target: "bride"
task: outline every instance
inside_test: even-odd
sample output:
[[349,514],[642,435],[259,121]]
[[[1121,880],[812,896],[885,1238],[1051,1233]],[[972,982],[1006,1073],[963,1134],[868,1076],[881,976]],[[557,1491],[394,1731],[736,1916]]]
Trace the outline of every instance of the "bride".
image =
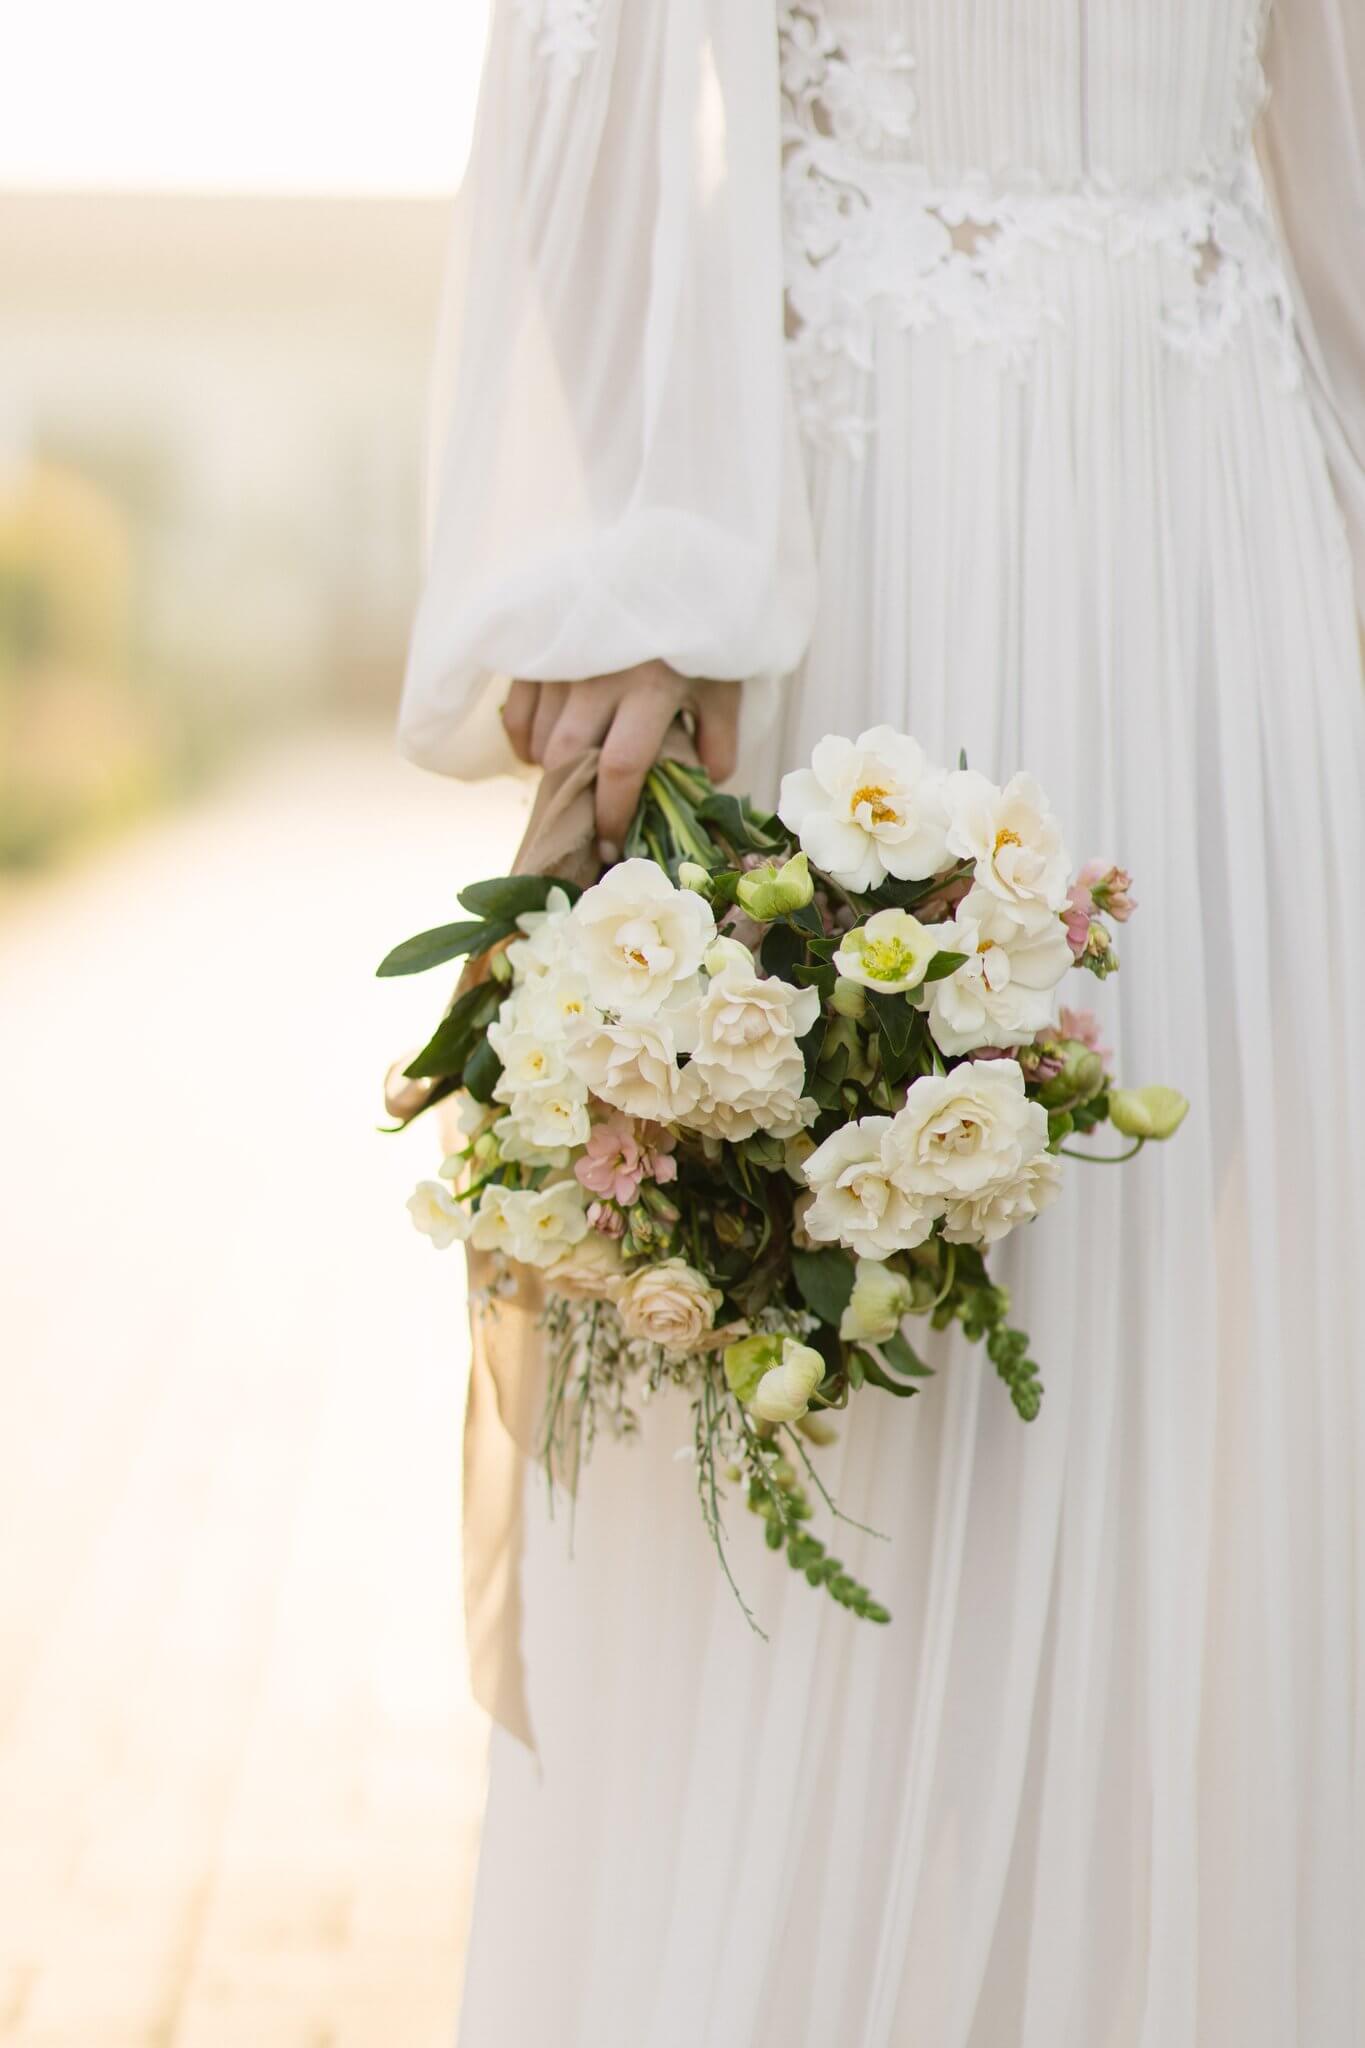
[[600,740],[599,835],[619,847],[643,770],[679,707],[693,706],[706,763],[768,796],[822,733],[890,723],[1001,778],[1025,764],[1043,778],[1075,841],[1130,868],[1143,903],[1126,972],[1096,998],[1126,1074],[1177,1084],[1196,1105],[1177,1145],[1121,1174],[1094,1173],[1000,1264],[1049,1376],[1042,1418],[1024,1430],[976,1353],[947,1351],[928,1393],[890,1415],[847,1419],[830,1474],[893,1543],[844,1545],[850,1569],[888,1589],[895,1623],[876,1631],[809,1597],[736,1515],[734,1549],[771,1641],[749,1634],[694,1523],[684,1407],[656,1409],[639,1448],[600,1447],[569,1560],[565,1527],[529,1489],[521,1593],[534,1751],[497,1729],[461,2038],[464,2048],[1345,2048],[1365,2040],[1365,1390],[1357,1237],[1365,1214],[1364,732],[1356,603],[1365,581],[1365,17],[1356,0],[564,0],[495,0],[474,160],[459,218],[430,576],[415,632],[402,723],[406,750],[447,774],[571,760]]

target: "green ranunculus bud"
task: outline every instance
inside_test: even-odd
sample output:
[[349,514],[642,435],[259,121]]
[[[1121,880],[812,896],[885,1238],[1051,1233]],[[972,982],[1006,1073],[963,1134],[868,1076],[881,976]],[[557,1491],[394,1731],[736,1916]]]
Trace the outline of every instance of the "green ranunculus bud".
[[859,982],[841,977],[836,982],[830,1001],[834,1010],[842,1017],[857,1022],[865,1017],[867,1006],[865,989]]
[[1062,1071],[1048,1080],[1039,1090],[1037,1099],[1049,1110],[1065,1110],[1092,1099],[1104,1087],[1105,1071],[1102,1059],[1095,1051],[1076,1040],[1049,1041],[1046,1050],[1059,1054],[1063,1061]]
[[797,911],[811,902],[814,891],[807,857],[803,850],[779,867],[770,862],[754,868],[741,876],[737,885],[737,900],[745,912],[757,922],[769,922]]
[[680,864],[678,872],[678,882],[680,887],[705,898],[710,896],[712,889],[710,873],[698,863],[685,861]]
[[711,1216],[711,1226],[718,1241],[727,1248],[735,1248],[744,1240],[747,1227],[741,1214],[727,1207],[717,1207]]
[[1135,1090],[1113,1090],[1109,1097],[1109,1120],[1122,1134],[1135,1139],[1163,1141],[1174,1135],[1184,1120],[1189,1108],[1188,1100],[1175,1089],[1155,1085]]

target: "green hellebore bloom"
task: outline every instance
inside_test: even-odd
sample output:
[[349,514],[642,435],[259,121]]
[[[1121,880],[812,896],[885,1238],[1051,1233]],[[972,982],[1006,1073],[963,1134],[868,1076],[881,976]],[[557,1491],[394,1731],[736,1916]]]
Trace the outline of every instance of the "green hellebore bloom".
[[747,1406],[764,1375],[781,1362],[783,1342],[781,1335],[773,1333],[759,1333],[731,1344],[724,1350],[723,1361],[727,1383],[738,1399]]
[[1111,1091],[1109,1098],[1109,1120],[1123,1135],[1136,1139],[1164,1141],[1174,1135],[1184,1120],[1189,1108],[1188,1100],[1176,1090],[1155,1084],[1141,1089]]
[[814,891],[807,857],[803,850],[779,867],[770,862],[754,868],[741,876],[737,885],[737,899],[744,911],[757,922],[769,922],[799,910],[811,902]]

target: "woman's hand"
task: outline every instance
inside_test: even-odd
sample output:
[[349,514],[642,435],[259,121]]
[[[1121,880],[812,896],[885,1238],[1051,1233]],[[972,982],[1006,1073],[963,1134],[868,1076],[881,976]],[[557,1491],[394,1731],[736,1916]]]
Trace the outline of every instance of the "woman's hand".
[[681,709],[696,713],[698,753],[709,775],[718,783],[734,771],[739,703],[738,683],[686,679],[658,660],[612,675],[565,684],[515,680],[501,714],[508,738],[519,759],[553,769],[570,764],[594,745],[602,749],[596,796],[599,849],[605,862],[618,859],[646,776],[658,756],[663,739]]

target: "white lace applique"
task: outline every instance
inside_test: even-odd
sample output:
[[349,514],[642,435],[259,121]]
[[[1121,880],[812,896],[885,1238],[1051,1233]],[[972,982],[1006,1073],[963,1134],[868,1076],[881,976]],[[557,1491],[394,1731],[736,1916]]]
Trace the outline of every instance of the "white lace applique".
[[[1094,179],[1072,188],[992,181],[982,173],[942,185],[911,155],[917,112],[911,55],[898,43],[870,55],[831,32],[818,0],[786,0],[780,11],[784,113],[784,199],[790,369],[802,424],[813,438],[858,452],[869,434],[865,373],[872,369],[877,325],[888,317],[909,332],[942,324],[960,349],[989,348],[1005,369],[1024,370],[1046,328],[1063,325],[1066,315],[1047,290],[1048,269],[1037,256],[1076,240],[1106,247],[1116,256],[1156,248],[1172,258],[1160,316],[1160,333],[1169,347],[1200,364],[1216,360],[1248,313],[1268,315],[1288,383],[1299,376],[1288,293],[1255,166],[1241,139],[1233,165],[1154,192],[1119,192]],[[1254,77],[1244,84],[1248,134],[1257,101]],[[1259,72],[1260,28],[1250,24],[1250,59]]]
[[584,62],[596,48],[600,0],[515,0],[517,10],[535,41],[538,54],[566,76],[575,77],[581,72]]

